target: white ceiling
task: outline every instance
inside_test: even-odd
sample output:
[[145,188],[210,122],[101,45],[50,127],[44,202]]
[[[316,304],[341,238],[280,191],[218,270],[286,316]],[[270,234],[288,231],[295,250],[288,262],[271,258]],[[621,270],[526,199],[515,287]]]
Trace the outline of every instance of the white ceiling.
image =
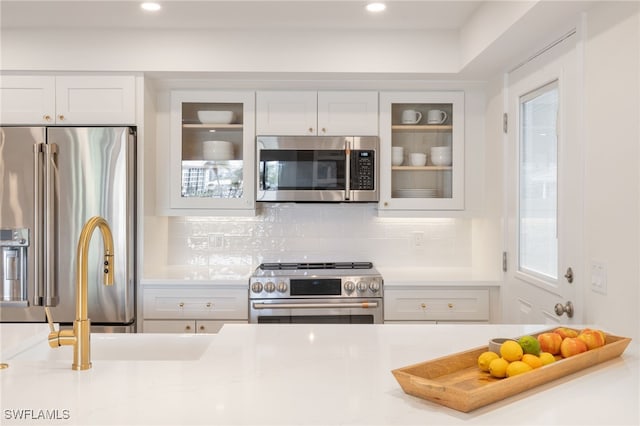
[[366,0],[278,0],[157,0],[163,6],[159,12],[153,13],[141,10],[140,1],[120,0],[76,0],[70,1],[44,0],[0,0],[0,18],[2,28],[108,28],[179,29],[293,29],[416,30],[459,30],[484,1],[386,0],[387,10],[377,15],[365,11]]

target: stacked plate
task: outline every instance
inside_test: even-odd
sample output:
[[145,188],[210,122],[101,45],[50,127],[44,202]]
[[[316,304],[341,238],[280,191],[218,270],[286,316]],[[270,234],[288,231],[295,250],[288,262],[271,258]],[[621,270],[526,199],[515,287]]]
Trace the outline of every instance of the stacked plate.
[[234,156],[233,149],[233,144],[228,141],[204,141],[202,144],[202,157],[204,160],[215,161],[221,161],[232,160]]
[[392,191],[392,197],[395,198],[436,198],[438,197],[436,189],[400,189]]

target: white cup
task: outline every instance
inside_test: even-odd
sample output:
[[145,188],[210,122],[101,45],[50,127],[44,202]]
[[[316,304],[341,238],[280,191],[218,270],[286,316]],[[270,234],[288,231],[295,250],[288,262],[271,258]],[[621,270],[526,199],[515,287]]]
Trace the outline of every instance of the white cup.
[[410,153],[409,155],[409,159],[411,166],[425,166],[426,164],[427,159],[427,155],[423,153]]
[[401,166],[404,160],[404,151],[403,147],[392,147],[392,165],[395,166]]
[[448,117],[446,112],[441,110],[437,110],[433,109],[435,110],[429,110],[427,114],[427,123],[430,124],[441,124],[445,122],[447,118]]
[[414,110],[404,110],[402,113],[402,124],[418,124],[422,118],[422,114],[418,111]]

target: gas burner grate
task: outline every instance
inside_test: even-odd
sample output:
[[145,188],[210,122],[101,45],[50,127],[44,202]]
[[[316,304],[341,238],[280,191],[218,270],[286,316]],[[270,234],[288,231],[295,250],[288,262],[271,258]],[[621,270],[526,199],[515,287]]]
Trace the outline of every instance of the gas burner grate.
[[262,270],[297,270],[332,269],[372,269],[374,265],[370,262],[337,262],[333,263],[261,263],[258,268]]

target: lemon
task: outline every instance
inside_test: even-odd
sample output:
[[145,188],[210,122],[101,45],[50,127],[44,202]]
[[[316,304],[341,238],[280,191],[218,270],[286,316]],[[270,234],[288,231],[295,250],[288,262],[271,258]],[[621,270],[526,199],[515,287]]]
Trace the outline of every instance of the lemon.
[[532,354],[525,353],[523,356],[521,361],[524,362],[530,366],[534,369],[538,368],[544,365],[540,357],[537,356]]
[[553,354],[546,352],[541,352],[539,356],[540,359],[542,363],[542,365],[546,365],[555,362],[556,360]]
[[508,340],[503,343],[500,348],[500,354],[502,358],[509,362],[517,361],[521,360],[523,354],[523,350],[519,343],[512,340]]
[[502,358],[497,358],[490,362],[489,367],[489,373],[494,377],[498,378],[502,378],[506,377],[506,373],[509,363],[509,362]]
[[540,344],[538,340],[532,336],[528,335],[527,336],[523,336],[517,341],[522,348],[525,354],[532,354],[538,356],[540,353]]
[[506,377],[511,377],[516,375],[525,373],[534,370],[531,366],[526,363],[522,361],[515,361],[508,364],[506,371]]
[[488,372],[489,370],[489,366],[490,362],[500,357],[496,354],[496,353],[488,351],[483,353],[478,357],[478,367],[483,371]]

